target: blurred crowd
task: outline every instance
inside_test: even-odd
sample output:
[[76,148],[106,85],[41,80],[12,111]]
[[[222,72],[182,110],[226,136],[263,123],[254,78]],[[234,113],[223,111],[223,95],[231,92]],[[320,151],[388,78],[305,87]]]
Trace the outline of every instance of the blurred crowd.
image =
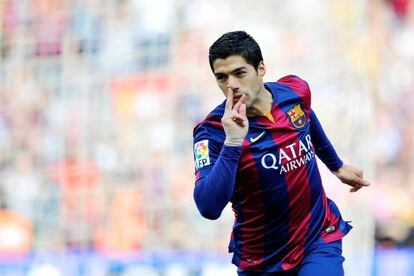
[[[221,220],[214,223],[202,221],[191,198],[194,182],[192,151],[192,128],[212,107],[223,99],[216,88],[207,60],[208,47],[221,32],[228,31],[218,21],[233,11],[249,14],[246,1],[227,1],[107,0],[2,0],[0,7],[0,253],[20,254],[31,251],[58,250],[95,250],[105,253],[129,252],[138,250],[171,249],[224,251],[232,221]],[[371,150],[356,159],[362,164],[370,164],[372,207],[376,225],[376,241],[379,246],[414,245],[414,49],[414,7],[409,0],[348,1],[325,1],[326,10],[319,10],[308,19],[302,10],[303,20],[287,17],[285,12],[307,1],[298,1],[290,7],[277,1],[266,1],[249,17],[252,21],[260,17],[267,26],[250,24],[248,30],[256,30],[259,43],[263,42],[265,61],[270,70],[269,74],[301,73],[315,84],[314,93],[321,120],[326,123],[333,140],[340,141],[341,137],[350,141],[338,144],[339,151],[352,154],[361,148]],[[240,18],[226,20],[226,28],[237,28]],[[361,145],[354,141],[356,133],[367,133]],[[345,100],[335,106],[330,102],[338,97]],[[276,19],[262,12],[273,9]],[[307,19],[319,28],[310,30]],[[329,115],[342,111],[351,116]]]
[[373,5],[369,27],[371,31],[372,49],[376,58],[375,71],[373,82],[373,98],[375,105],[375,164],[376,175],[375,180],[375,190],[374,213],[376,220],[376,235],[378,244],[386,246],[397,246],[401,245],[414,246],[414,131],[412,127],[414,123],[414,22],[413,4],[409,1],[389,1],[387,6],[393,11],[377,9],[380,4]]
[[[192,98],[175,92],[176,81],[170,73],[173,54],[172,31],[168,14],[159,31],[152,24],[153,18],[148,18],[147,9],[156,8],[139,2],[123,1],[86,1],[35,0],[31,1],[1,1],[2,29],[1,33],[0,136],[1,151],[0,166],[0,188],[2,211],[8,214],[9,221],[1,220],[6,225],[12,225],[10,212],[25,218],[31,230],[20,233],[30,236],[34,250],[87,250],[94,249],[111,252],[136,250],[146,246],[169,246],[175,242],[170,232],[175,221],[182,221],[192,207],[181,208],[178,204],[192,200],[179,190],[181,186],[191,190],[192,174],[187,172],[186,183],[176,182],[184,167],[190,167],[188,158],[178,146],[191,140],[191,130],[181,132],[181,128],[190,130],[193,120],[182,128],[178,111],[185,111]],[[18,238],[12,245],[9,235],[3,235],[0,250],[20,249]]]

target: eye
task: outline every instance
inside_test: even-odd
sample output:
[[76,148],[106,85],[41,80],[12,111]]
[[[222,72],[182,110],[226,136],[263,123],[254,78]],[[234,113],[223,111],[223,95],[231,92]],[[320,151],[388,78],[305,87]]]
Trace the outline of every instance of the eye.
[[217,81],[222,82],[226,80],[227,78],[227,77],[223,75],[220,75],[216,76]]
[[236,74],[237,77],[242,77],[247,73],[244,71],[238,71]]

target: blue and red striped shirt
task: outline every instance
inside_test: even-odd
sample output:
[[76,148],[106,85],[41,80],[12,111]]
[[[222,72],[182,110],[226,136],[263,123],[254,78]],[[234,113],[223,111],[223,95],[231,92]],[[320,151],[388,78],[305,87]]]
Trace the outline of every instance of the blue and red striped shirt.
[[225,102],[216,107],[194,130],[194,153],[196,172],[196,183],[194,191],[194,199],[201,214],[208,219],[217,219],[228,202],[232,203],[235,219],[228,251],[233,252],[232,262],[244,271],[273,272],[288,270],[297,266],[306,254],[307,247],[314,241],[321,238],[326,242],[334,241],[342,238],[352,227],[342,219],[339,211],[334,202],[327,198],[324,191],[315,155],[319,157],[332,172],[339,169],[343,164],[325,134],[315,114],[311,109],[311,94],[308,84],[298,77],[290,75],[275,82],[265,83],[265,88],[272,93],[273,101],[271,112],[274,122],[264,116],[256,117],[249,117],[249,130],[241,147],[224,146],[225,134],[221,122],[224,111]]

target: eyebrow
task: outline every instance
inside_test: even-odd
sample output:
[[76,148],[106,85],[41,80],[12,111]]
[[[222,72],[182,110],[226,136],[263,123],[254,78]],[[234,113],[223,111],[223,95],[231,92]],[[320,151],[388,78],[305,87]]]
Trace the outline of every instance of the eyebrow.
[[[240,66],[242,67],[238,67],[231,71],[230,74],[233,74],[239,72],[239,71],[247,69],[247,67],[245,66]],[[224,73],[218,72],[220,73],[215,73],[213,74],[217,77],[227,75]]]

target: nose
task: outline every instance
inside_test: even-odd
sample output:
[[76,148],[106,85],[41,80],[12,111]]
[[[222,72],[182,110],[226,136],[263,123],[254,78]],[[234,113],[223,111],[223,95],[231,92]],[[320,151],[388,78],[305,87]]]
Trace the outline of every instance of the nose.
[[231,88],[232,89],[235,94],[239,88],[239,82],[237,78],[235,77],[230,75],[227,82],[227,88]]

